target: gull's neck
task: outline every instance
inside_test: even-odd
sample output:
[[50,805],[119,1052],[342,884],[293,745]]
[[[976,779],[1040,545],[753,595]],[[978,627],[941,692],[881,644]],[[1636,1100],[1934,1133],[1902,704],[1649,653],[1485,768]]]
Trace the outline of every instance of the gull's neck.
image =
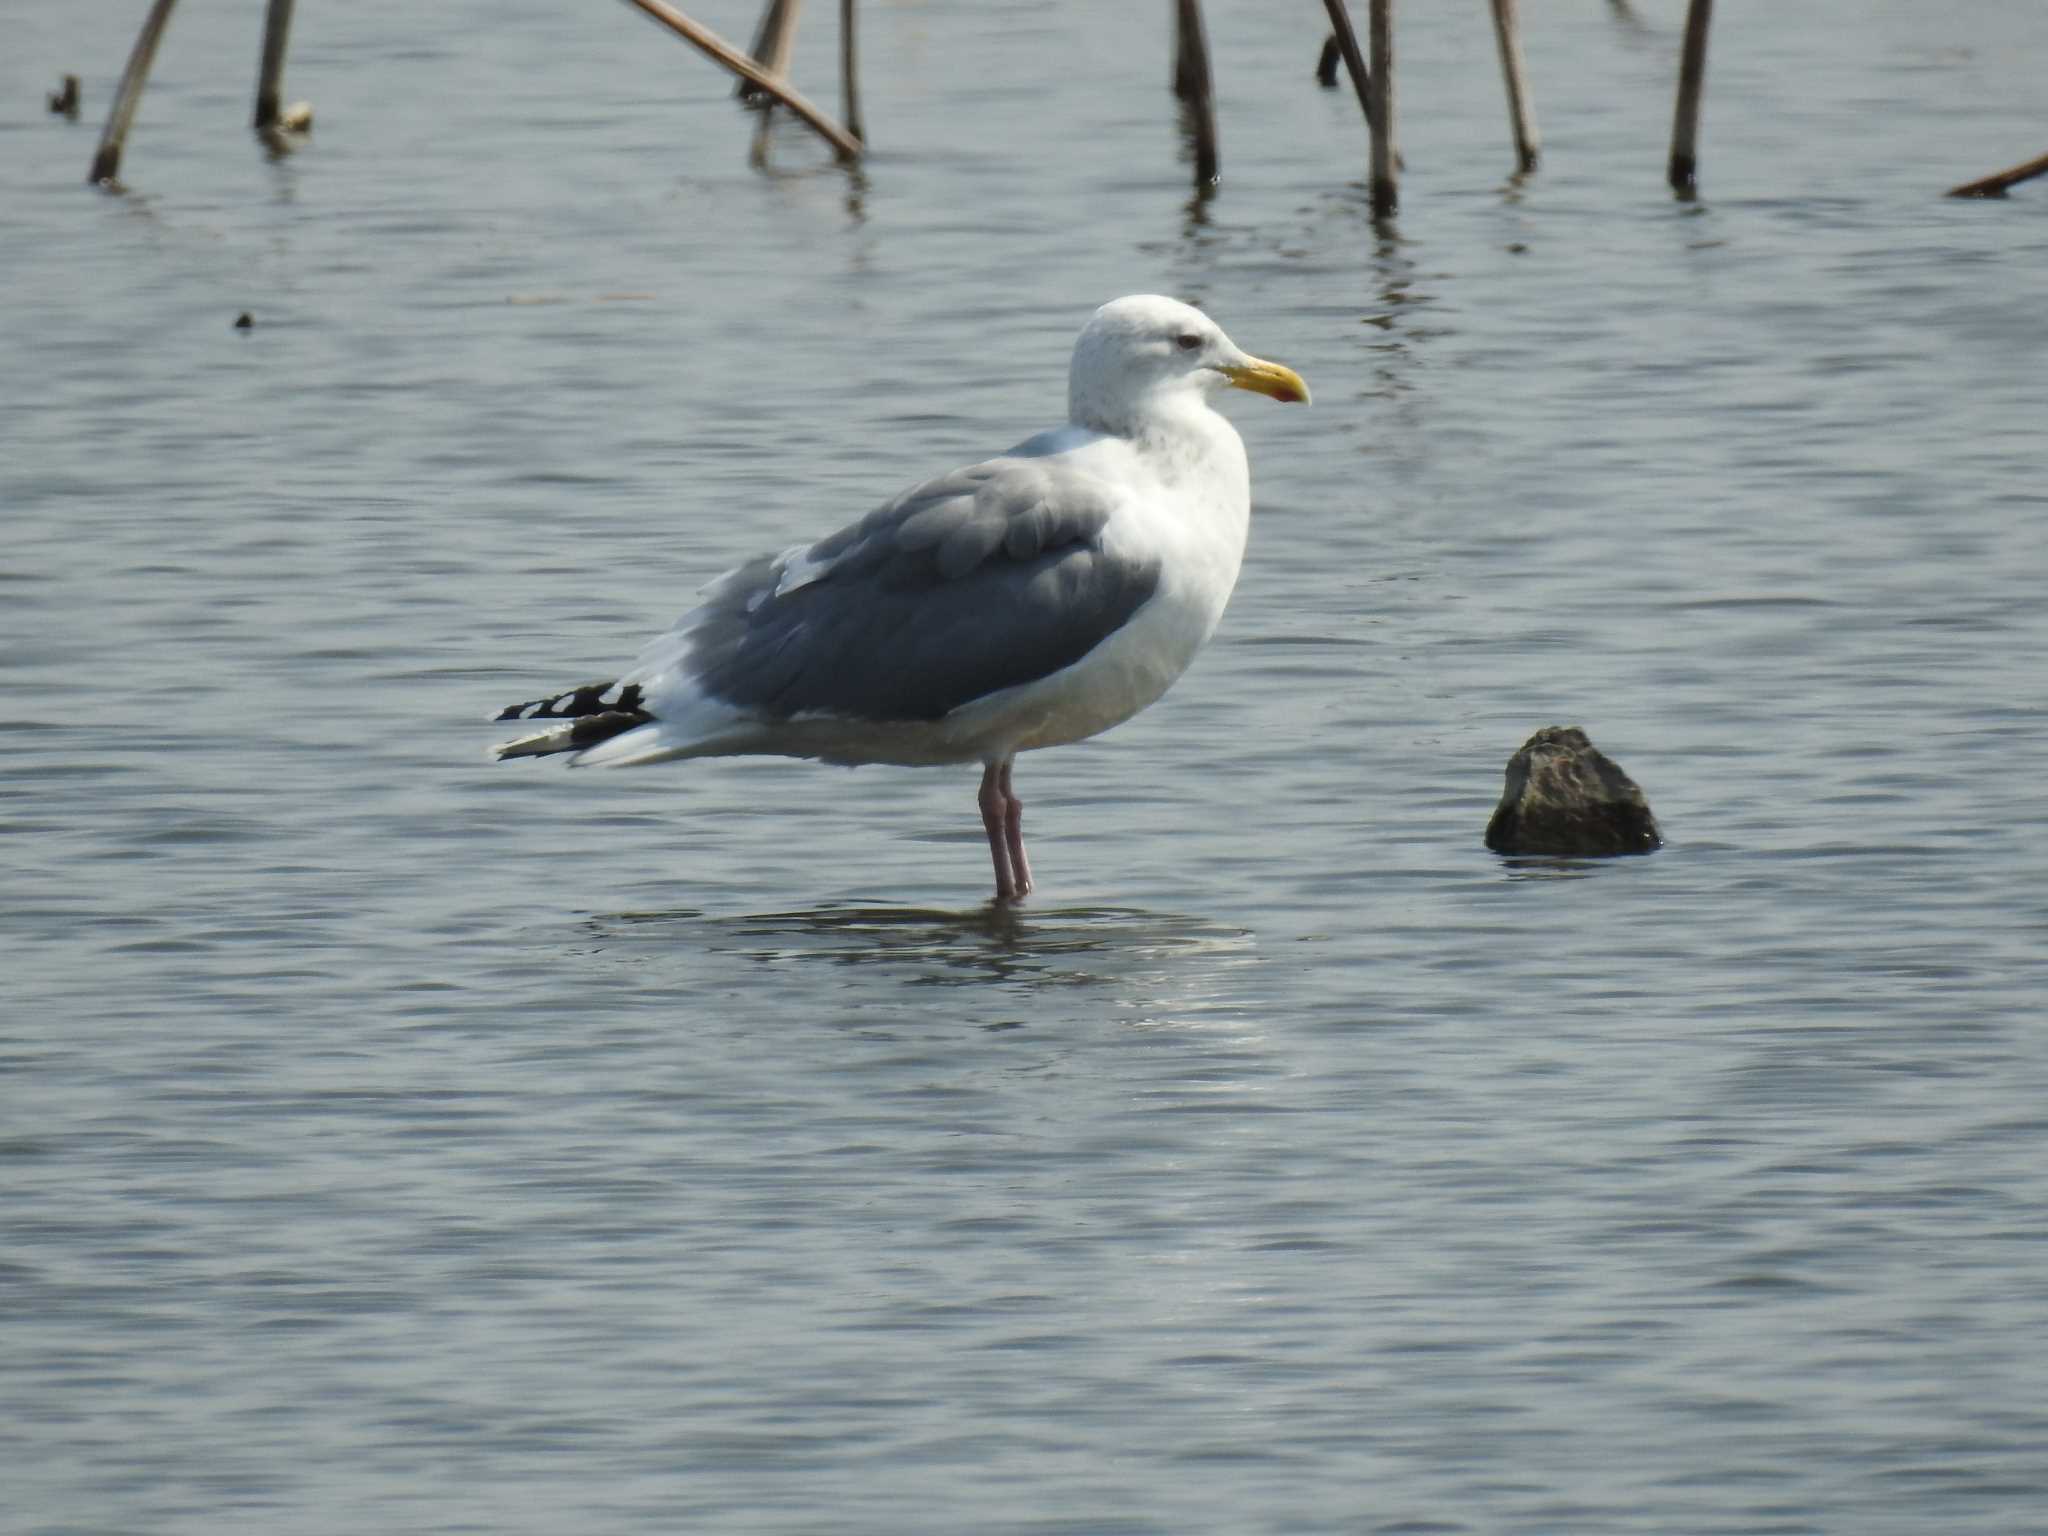
[[1142,401],[1142,409],[1133,413],[1122,433],[1167,482],[1197,476],[1210,479],[1219,474],[1242,485],[1248,479],[1244,446],[1234,426],[1210,405],[1205,393],[1190,389],[1161,392]]
[[1206,441],[1221,432],[1233,438],[1237,435],[1226,419],[1211,407],[1205,393],[1196,387],[1154,390],[1113,402],[1075,390],[1070,393],[1070,420],[1077,425],[1112,436],[1124,438],[1140,446],[1170,444],[1177,440]]

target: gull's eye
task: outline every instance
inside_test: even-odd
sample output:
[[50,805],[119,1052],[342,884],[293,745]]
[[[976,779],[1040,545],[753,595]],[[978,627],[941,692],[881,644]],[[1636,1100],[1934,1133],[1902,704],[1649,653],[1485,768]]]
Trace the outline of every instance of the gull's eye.
[[1194,333],[1182,333],[1176,339],[1176,346],[1183,351],[1192,351],[1198,349],[1202,344],[1202,338]]

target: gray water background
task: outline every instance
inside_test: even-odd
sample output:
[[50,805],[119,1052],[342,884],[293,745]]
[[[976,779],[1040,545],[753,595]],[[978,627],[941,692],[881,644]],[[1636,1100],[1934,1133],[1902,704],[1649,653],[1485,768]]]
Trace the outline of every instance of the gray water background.
[[[1546,161],[1517,187],[1484,8],[1402,8],[1403,210],[1371,222],[1355,102],[1310,82],[1316,6],[1213,2],[1225,181],[1195,202],[1166,84],[1167,7],[942,3],[863,6],[870,165],[850,178],[787,129],[757,172],[726,79],[620,5],[302,4],[286,86],[319,110],[307,148],[270,161],[246,133],[259,7],[180,7],[113,196],[82,182],[141,5],[0,5],[0,253],[0,1527],[10,1532],[2011,1532],[2048,1530],[2048,857],[2043,850],[2048,190],[1959,204],[1941,189],[2041,151],[2048,8],[1719,7],[1697,205],[1661,186],[1679,4],[1533,6],[1526,39]],[[1188,295],[1316,387],[1311,410],[1235,398],[1258,503],[1246,572],[1218,639],[1164,703],[1110,736],[1020,764],[1041,891],[1015,915],[991,913],[971,772],[707,762],[612,776],[485,761],[490,708],[613,668],[729,563],[837,525],[916,477],[997,449],[1058,416],[1070,337],[1095,303],[1134,289]],[[1503,862],[1478,841],[1512,747],[1548,722],[1580,723],[1645,786],[1670,840],[1653,858],[1594,865]],[[797,78],[834,103],[831,7],[811,8]],[[40,106],[65,69],[86,77],[77,125]],[[691,12],[744,39],[753,6],[706,0]]]

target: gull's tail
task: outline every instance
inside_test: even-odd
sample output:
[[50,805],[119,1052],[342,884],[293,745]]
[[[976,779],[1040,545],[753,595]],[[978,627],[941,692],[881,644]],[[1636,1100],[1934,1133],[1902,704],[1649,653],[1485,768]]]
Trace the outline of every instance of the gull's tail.
[[497,744],[492,750],[497,760],[586,750],[654,719],[641,705],[641,690],[638,684],[619,685],[615,680],[591,683],[544,698],[508,706],[491,718],[496,721],[541,720],[556,722],[543,731]]

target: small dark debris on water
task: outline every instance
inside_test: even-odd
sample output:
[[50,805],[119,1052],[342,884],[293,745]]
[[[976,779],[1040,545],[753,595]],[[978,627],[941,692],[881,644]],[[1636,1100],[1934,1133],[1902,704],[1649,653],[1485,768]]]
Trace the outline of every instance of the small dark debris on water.
[[1552,726],[1536,731],[1507,764],[1502,798],[1485,832],[1485,845],[1497,854],[1588,857],[1646,853],[1661,847],[1662,838],[1643,792],[1620,767],[1593,746],[1582,728]]
[[46,93],[48,110],[53,113],[76,119],[80,109],[80,80],[75,74],[67,74],[63,76],[61,90]]
[[1507,245],[1506,249],[1509,254],[1526,254],[1530,247],[1524,242],[1516,241]]
[[253,329],[254,321],[251,313],[246,311],[239,314],[233,324],[233,328],[239,331],[247,331]]

